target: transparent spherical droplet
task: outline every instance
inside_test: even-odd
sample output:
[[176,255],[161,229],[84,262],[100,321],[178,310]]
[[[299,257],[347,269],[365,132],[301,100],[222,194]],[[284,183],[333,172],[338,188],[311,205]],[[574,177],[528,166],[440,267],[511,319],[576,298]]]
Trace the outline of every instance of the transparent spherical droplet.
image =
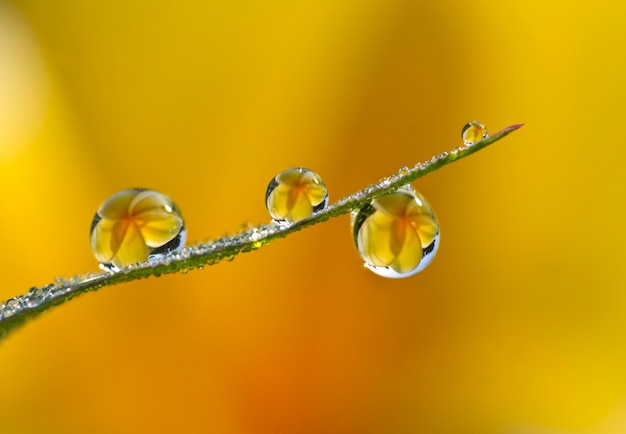
[[423,270],[433,259],[439,246],[440,232],[437,220],[431,207],[422,196],[409,186],[405,186],[392,193],[379,197],[352,215],[352,229],[355,245],[367,268],[381,276],[391,278],[402,278],[411,276]]
[[486,139],[488,136],[488,132],[486,127],[481,123],[477,121],[471,121],[464,126],[462,130],[462,137],[464,144],[469,146],[473,145],[482,140]]
[[29,291],[27,295],[27,303],[28,307],[36,307],[48,297],[49,291],[44,288],[33,287]]
[[313,171],[303,168],[291,168],[278,173],[270,182],[267,188],[265,197],[267,210],[274,221],[280,223],[293,223],[304,219],[325,208],[328,203],[328,191],[320,176]]
[[110,196],[98,209],[91,224],[90,236],[92,251],[103,268],[117,270],[139,262],[144,262],[153,257],[181,249],[184,245],[186,237],[186,228],[180,212],[172,200],[163,194],[155,191],[144,189],[127,189]]
[[7,300],[4,304],[0,305],[0,312],[4,318],[7,318],[14,315],[20,310],[21,306],[20,301],[16,298],[12,298]]

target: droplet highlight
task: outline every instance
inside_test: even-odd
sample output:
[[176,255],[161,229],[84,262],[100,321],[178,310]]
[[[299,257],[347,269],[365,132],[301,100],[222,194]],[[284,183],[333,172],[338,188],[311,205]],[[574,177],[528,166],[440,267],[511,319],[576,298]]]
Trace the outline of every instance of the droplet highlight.
[[438,249],[440,237],[439,225],[432,209],[423,196],[407,185],[376,199],[352,215],[352,228],[354,243],[367,268],[380,276],[390,278],[402,278],[411,276],[421,271],[432,261]]
[[285,170],[277,174],[269,183],[265,198],[267,210],[274,221],[281,224],[290,224],[304,219],[324,209],[328,204],[328,191],[321,177],[313,171],[300,167]]
[[175,251],[182,249],[186,238],[186,228],[179,209],[169,197],[156,191],[136,188],[121,191],[108,198],[98,209],[91,224],[90,239],[93,253],[103,268],[114,271]]
[[487,138],[488,134],[487,128],[481,123],[477,121],[471,121],[464,126],[462,130],[462,138],[465,145],[471,146]]

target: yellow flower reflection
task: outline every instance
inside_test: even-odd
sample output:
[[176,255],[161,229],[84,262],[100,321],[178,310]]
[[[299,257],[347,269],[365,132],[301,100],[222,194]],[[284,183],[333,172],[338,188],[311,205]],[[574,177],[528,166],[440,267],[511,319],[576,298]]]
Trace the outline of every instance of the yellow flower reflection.
[[305,219],[326,206],[328,201],[328,191],[320,176],[315,172],[302,168],[293,168],[281,172],[273,178],[268,187],[266,195],[266,205],[271,217],[276,221],[285,221],[291,223]]
[[91,245],[95,256],[100,263],[106,266],[113,266],[119,268],[138,262],[146,261],[150,254],[161,253],[182,247],[185,237],[183,220],[174,203],[166,196],[155,191],[138,189],[130,189],[116,193],[105,201],[98,210],[94,218],[91,231]]
[[404,187],[394,192],[381,197],[359,211],[353,221],[354,238],[357,248],[367,267],[375,273],[385,277],[399,278],[413,275],[425,268],[431,261],[437,250],[439,242],[439,227],[435,216],[431,208],[422,196],[408,187]]

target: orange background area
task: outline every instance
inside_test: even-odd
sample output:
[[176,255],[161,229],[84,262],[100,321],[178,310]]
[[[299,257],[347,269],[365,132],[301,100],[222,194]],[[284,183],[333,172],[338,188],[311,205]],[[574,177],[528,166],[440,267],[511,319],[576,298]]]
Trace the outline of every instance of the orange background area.
[[317,171],[327,183],[332,202],[391,173],[460,144],[461,127],[477,118],[493,132],[516,122],[527,126],[490,148],[414,183],[438,214],[442,235],[438,256],[424,272],[404,280],[383,279],[364,269],[351,240],[348,217],[338,218],[205,270],[128,283],[85,295],[32,321],[0,345],[0,413],[3,433],[356,433],[609,434],[626,432],[626,293],[624,207],[624,132],[626,7],[622,1],[571,2],[433,1],[388,0],[195,2],[6,0],[0,4],[0,249],[2,300],[65,276],[97,269],[87,234],[96,207],[113,192],[130,187],[154,188],[172,197],[185,215],[190,243],[236,232],[242,223],[268,223],[263,199],[268,181],[279,170],[300,165]]

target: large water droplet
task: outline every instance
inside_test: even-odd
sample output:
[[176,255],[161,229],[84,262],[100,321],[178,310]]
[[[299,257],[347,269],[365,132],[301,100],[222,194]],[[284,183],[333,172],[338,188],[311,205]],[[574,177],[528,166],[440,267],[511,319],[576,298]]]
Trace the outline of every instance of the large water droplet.
[[116,271],[170,252],[180,250],[185,243],[186,233],[184,221],[178,208],[170,198],[158,192],[144,189],[127,189],[112,195],[98,208],[91,225],[90,237],[93,253],[103,268]]
[[488,137],[488,132],[486,127],[481,123],[477,121],[471,121],[464,126],[462,130],[462,138],[465,145],[471,146],[481,141]]
[[352,223],[353,238],[358,251],[368,269],[381,276],[391,278],[402,278],[411,276],[423,270],[433,259],[439,246],[440,232],[437,220],[431,207],[422,196],[409,186],[405,186],[392,193],[379,197],[353,214]]
[[328,191],[321,177],[313,171],[300,167],[285,170],[277,174],[270,182],[267,188],[265,200],[267,209],[272,219],[279,224],[290,224],[304,219],[325,208],[328,203]]

